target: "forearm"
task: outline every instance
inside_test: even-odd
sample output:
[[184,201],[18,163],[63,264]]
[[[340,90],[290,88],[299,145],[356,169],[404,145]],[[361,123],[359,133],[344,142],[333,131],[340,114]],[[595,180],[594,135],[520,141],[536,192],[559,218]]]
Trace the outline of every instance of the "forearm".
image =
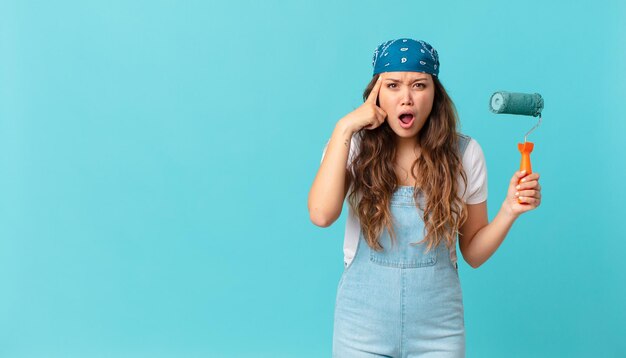
[[489,259],[498,248],[504,240],[511,227],[518,216],[508,211],[503,205],[498,213],[491,223],[485,226],[476,233],[471,240],[464,251],[464,258],[472,267],[477,268]]
[[329,226],[340,215],[343,203],[345,190],[345,185],[346,167],[349,154],[351,139],[355,129],[350,127],[340,120],[336,125],[327,147],[324,157],[313,183],[309,194],[308,205],[311,220],[318,226]]

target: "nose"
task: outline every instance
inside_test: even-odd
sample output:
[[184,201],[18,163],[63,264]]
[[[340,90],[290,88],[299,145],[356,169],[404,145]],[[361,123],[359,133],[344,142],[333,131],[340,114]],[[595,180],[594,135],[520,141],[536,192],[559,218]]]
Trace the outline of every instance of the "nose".
[[412,106],[413,104],[412,94],[410,88],[406,87],[405,86],[401,93],[401,104],[403,105]]

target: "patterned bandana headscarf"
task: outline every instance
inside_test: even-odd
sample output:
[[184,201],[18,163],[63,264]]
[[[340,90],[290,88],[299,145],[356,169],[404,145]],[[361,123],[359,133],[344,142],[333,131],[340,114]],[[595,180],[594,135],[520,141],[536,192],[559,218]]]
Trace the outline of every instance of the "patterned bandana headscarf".
[[420,72],[428,73],[434,76],[438,76],[439,70],[439,60],[437,51],[429,44],[421,40],[405,39],[390,40],[383,43],[375,49],[372,63],[374,68],[373,75],[385,72],[397,72],[401,71]]

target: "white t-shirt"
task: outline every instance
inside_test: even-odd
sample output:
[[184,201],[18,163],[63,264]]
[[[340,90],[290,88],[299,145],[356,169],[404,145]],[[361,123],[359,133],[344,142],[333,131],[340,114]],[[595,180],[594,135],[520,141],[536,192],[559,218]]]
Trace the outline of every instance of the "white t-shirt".
[[[462,164],[466,174],[468,183],[468,189],[463,196],[463,199],[466,204],[477,204],[486,201],[487,197],[487,170],[484,155],[480,146],[476,140],[471,138],[463,155]],[[361,230],[360,223],[353,211],[351,206],[348,204],[348,217],[346,223],[344,242],[344,266],[349,265],[355,255]],[[358,146],[359,142],[357,133],[352,136],[349,157],[347,163],[347,169],[358,151]],[[457,263],[456,244],[450,250],[450,256],[453,264]],[[464,186],[463,181],[459,177],[459,194],[463,194]],[[323,151],[322,158],[322,162],[324,157],[330,138]]]

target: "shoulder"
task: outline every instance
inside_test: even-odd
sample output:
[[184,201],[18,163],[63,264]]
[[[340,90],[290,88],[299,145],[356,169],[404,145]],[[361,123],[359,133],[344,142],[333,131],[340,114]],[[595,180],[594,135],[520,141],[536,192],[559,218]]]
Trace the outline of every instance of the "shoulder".
[[468,184],[467,191],[464,192],[464,199],[467,204],[476,204],[485,201],[487,198],[487,168],[483,152],[481,147],[477,140],[463,134],[461,140],[465,140],[466,147],[462,157],[462,165],[466,175],[467,175]]
[[467,169],[474,167],[481,162],[484,162],[484,154],[482,148],[476,139],[469,136],[461,133],[457,133],[459,140],[459,148],[462,154],[462,161],[464,166]]

